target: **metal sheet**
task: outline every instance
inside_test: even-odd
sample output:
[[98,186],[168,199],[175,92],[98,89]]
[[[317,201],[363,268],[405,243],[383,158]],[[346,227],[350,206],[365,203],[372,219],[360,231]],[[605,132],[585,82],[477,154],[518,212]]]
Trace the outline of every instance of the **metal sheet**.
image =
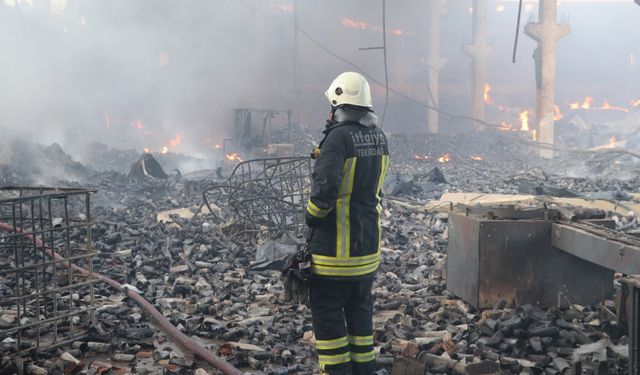
[[499,300],[504,300],[510,305],[534,304],[546,307],[563,306],[574,303],[583,304],[594,304],[611,297],[613,290],[613,272],[605,268],[570,255],[551,246],[551,222],[542,220],[490,220],[451,212],[449,219],[450,224],[447,269],[447,288],[454,294],[477,308],[492,308]]
[[500,300],[506,300],[509,305],[515,305],[517,297],[523,303],[536,303],[545,299],[538,295],[547,291],[539,291],[536,287],[536,254],[548,247],[548,223],[537,220],[532,221],[526,220],[500,220],[498,221],[483,221],[480,225],[480,263],[479,267],[480,305],[487,308],[492,307]]
[[478,306],[479,290],[479,273],[478,269],[479,265],[479,222],[461,214],[449,214],[449,237],[447,261],[447,289],[456,295],[474,306]]
[[552,227],[551,243],[555,247],[574,256],[615,271],[630,274],[640,274],[640,250],[638,247],[623,243],[613,241],[567,224],[554,223]]

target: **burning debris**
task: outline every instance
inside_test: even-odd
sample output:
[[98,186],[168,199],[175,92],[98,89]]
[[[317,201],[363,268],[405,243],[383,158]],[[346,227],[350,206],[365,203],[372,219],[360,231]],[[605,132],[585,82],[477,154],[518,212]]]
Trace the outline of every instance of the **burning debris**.
[[[501,193],[537,192],[543,194],[579,197],[633,202],[640,179],[626,181],[561,177],[553,172],[552,165],[493,135],[448,137],[444,136],[406,137],[399,135],[391,137],[394,169],[384,187],[388,194],[383,207],[383,265],[375,283],[374,334],[380,368],[410,366],[415,373],[460,372],[497,365],[504,373],[560,372],[570,368],[608,366],[622,371],[627,367],[628,339],[618,323],[613,297],[593,306],[573,304],[553,308],[499,303],[482,312],[446,292],[446,253],[451,234],[447,214],[420,206],[451,192],[478,191]],[[294,191],[307,191],[310,160],[293,158],[288,162],[252,161],[239,164],[231,176],[212,185],[208,180],[184,178],[143,179],[137,184],[129,184],[127,176],[104,173],[96,185],[102,191],[93,207],[92,249],[100,254],[93,259],[93,268],[141,293],[177,329],[238,368],[268,374],[313,373],[313,339],[309,311],[305,306],[293,307],[280,303],[284,291],[276,263],[299,246],[301,238],[295,235],[304,196],[295,196]],[[70,345],[40,350],[46,357],[33,356],[27,362],[32,370],[61,368],[96,371],[126,371],[135,367],[137,372],[172,371],[194,372],[203,363],[175,345],[172,339],[147,319],[147,313],[119,291],[97,282],[95,288],[95,322],[88,337]],[[631,233],[640,230],[635,214],[629,209],[613,215],[617,228]],[[304,128],[290,134],[299,150],[312,144]],[[296,175],[302,185],[289,191],[279,178]],[[8,370],[17,367],[13,353],[1,362]],[[12,352],[12,336],[3,333],[4,349]],[[202,192],[206,190],[208,208],[202,210]],[[422,150],[429,150],[431,156],[419,159]],[[535,162],[547,169],[529,167]],[[392,147],[401,142],[405,147]]]
[[[540,44],[532,54],[536,71],[519,71],[519,66],[492,72],[486,56],[512,42],[512,33],[491,31],[488,12],[504,17],[517,2],[488,6],[486,1],[462,2],[427,1],[420,13],[407,4],[348,9],[359,16],[340,14],[313,1],[299,8],[296,1],[245,2],[202,2],[195,9],[170,1],[154,11],[142,2],[97,2],[87,7],[63,0],[47,2],[0,0],[0,21],[7,69],[0,69],[6,91],[0,118],[0,374],[315,374],[318,367],[316,341],[309,306],[284,304],[288,289],[280,277],[283,264],[306,245],[305,216],[314,161],[306,155],[319,155],[322,124],[309,128],[294,122],[316,120],[328,103],[317,104],[322,72],[353,67],[364,51],[383,50],[385,83],[369,75],[380,126],[387,132],[392,163],[386,179],[375,179],[385,196],[376,208],[381,218],[381,266],[374,283],[373,342],[375,350],[348,358],[377,358],[377,375],[486,374],[637,374],[640,300],[639,266],[640,204],[640,101],[637,94],[637,54],[599,28],[583,27],[588,42],[555,44],[569,29],[567,15],[595,5],[540,0],[537,15],[530,1],[515,13],[529,20],[523,29]],[[468,29],[451,21],[473,18],[472,37],[463,50],[474,60],[470,91],[457,76],[462,69],[452,50],[439,50],[442,40],[469,40]],[[568,49],[563,58],[572,68],[557,69],[568,87],[556,91],[555,47]],[[624,12],[609,27],[627,34],[638,21]],[[588,50],[590,83],[581,67],[586,55],[578,46],[599,46],[598,54]],[[388,7],[408,12],[387,26]],[[233,46],[236,59],[219,58],[221,47]],[[423,132],[425,116],[431,134],[408,134],[409,124]],[[286,109],[255,107],[233,108],[237,105],[284,105]],[[598,68],[603,58],[619,75]],[[178,154],[186,149],[202,153],[200,158]],[[9,139],[8,132],[30,141]],[[337,86],[336,96],[350,93]]]
[[239,162],[243,162],[242,158],[237,154],[239,153],[228,153],[230,154],[226,154],[225,156],[228,161]]
[[[578,102],[569,103],[568,107],[573,111],[586,110],[596,110],[613,111],[617,111],[626,113],[631,112],[629,108],[623,106],[611,105],[607,99],[603,100],[600,106],[594,106],[595,100],[593,97],[587,96],[582,103]],[[635,101],[630,101],[631,107],[635,107],[637,106]]]

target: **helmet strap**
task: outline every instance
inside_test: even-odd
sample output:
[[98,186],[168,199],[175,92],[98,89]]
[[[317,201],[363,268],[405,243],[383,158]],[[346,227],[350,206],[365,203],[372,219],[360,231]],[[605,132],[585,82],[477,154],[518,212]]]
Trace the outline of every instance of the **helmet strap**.
[[332,106],[329,115],[328,121],[332,123],[335,123],[335,113],[339,106]]

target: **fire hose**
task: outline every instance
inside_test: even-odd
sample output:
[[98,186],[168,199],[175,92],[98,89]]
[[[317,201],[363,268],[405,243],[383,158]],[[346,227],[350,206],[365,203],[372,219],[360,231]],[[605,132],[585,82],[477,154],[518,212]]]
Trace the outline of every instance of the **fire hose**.
[[[101,281],[122,292],[133,300],[152,316],[152,318],[157,322],[161,329],[180,345],[196,354],[201,358],[227,375],[242,375],[243,373],[222,358],[212,353],[197,342],[191,339],[181,332],[166,319],[155,307],[139,294],[116,281],[108,277],[98,273],[92,273],[97,280]],[[24,233],[22,229],[0,222],[0,231],[20,233],[29,238],[33,239],[37,247],[41,248],[46,255],[57,261],[64,262],[74,270],[87,278],[91,274],[88,270],[70,263],[63,257],[51,249],[45,246],[43,242],[34,235],[30,233]]]

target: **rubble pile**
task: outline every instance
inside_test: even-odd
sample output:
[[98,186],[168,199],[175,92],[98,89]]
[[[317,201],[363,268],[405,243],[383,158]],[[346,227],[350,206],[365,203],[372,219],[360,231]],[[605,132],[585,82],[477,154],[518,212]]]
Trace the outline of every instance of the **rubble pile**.
[[[130,171],[133,164],[146,154],[133,150],[121,150],[109,147],[101,143],[91,143],[85,147],[77,146],[81,149],[75,152],[73,156],[56,143],[45,145],[19,139],[0,140],[0,186],[67,186],[71,182],[79,182],[85,186],[94,184],[104,179],[106,175],[113,172],[126,173]],[[159,162],[166,173],[172,175],[187,174],[194,171],[206,170],[212,168],[213,163],[202,159],[172,152],[153,153],[153,157]]]
[[[635,200],[633,193],[640,188],[640,179],[623,180],[569,177],[522,147],[494,137],[473,135],[408,137],[399,134],[390,136],[393,166],[385,186],[387,192],[383,215],[383,262],[374,286],[375,305],[374,334],[382,374],[389,373],[397,356],[411,360],[426,373],[455,373],[476,361],[498,362],[505,374],[560,374],[579,365],[586,369],[605,363],[621,373],[626,365],[628,339],[615,324],[615,309],[611,300],[594,307],[573,305],[563,309],[542,310],[534,306],[509,307],[502,303],[487,311],[477,311],[445,291],[445,268],[448,227],[446,214],[416,210],[406,203],[418,204],[437,198],[447,192],[525,193]],[[281,304],[283,289],[277,267],[256,267],[257,249],[286,248],[302,238],[270,232],[265,227],[252,235],[230,236],[228,229],[229,208],[213,201],[215,216],[202,207],[202,193],[216,176],[190,177],[170,173],[167,179],[129,179],[123,171],[91,172],[92,184],[86,187],[98,189],[92,200],[93,230],[94,270],[136,289],[183,333],[203,343],[212,351],[247,372],[269,374],[312,374],[316,366],[310,311],[307,307]],[[216,372],[177,347],[152,323],[144,311],[122,293],[96,283],[97,323],[87,340],[36,354],[23,363],[10,355],[9,345],[3,345],[0,373],[10,373],[22,365],[27,373],[159,373],[199,374]],[[290,133],[298,154],[304,154],[318,139],[306,128]],[[616,216],[619,230],[639,230],[635,213]]]
[[21,140],[1,140],[0,145],[0,185],[39,185],[47,182],[62,183],[68,181],[78,180],[90,173],[91,169],[72,159],[57,142],[47,146]]
[[[447,234],[446,216],[407,212],[397,208],[385,228],[392,228],[385,238],[385,246],[383,266],[374,290],[376,298],[375,337],[381,345],[382,356],[417,358],[421,368],[429,373],[466,373],[465,365],[480,361],[499,362],[503,373],[524,374],[560,374],[569,369],[575,369],[579,366],[586,371],[605,364],[619,373],[625,371],[628,352],[628,338],[617,325],[614,301],[606,301],[596,306],[571,305],[567,308],[545,310],[529,305],[511,309],[504,300],[490,310],[478,311],[448,293],[444,287]],[[424,223],[417,226],[410,223]]]

